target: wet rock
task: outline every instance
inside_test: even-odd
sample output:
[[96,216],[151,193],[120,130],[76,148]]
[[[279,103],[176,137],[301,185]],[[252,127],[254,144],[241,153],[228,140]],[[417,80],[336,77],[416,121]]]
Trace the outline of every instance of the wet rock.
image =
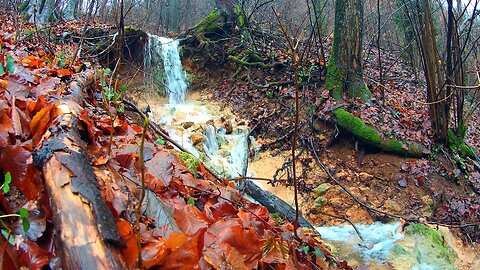
[[188,121],[183,123],[182,122],[182,127],[185,129],[187,129],[193,126],[194,124],[194,122]]
[[202,142],[203,140],[203,135],[198,133],[195,133],[191,135],[192,144],[195,145],[196,145]]
[[226,121],[224,124],[224,126],[226,130],[226,134],[232,134],[233,130],[233,126],[231,121]]
[[324,206],[327,202],[327,200],[326,199],[322,197],[318,197],[314,202],[314,207],[316,208],[320,208]]
[[373,176],[365,172],[361,172],[358,174],[358,178],[359,177],[361,181],[369,181],[373,179]]
[[388,199],[384,203],[386,210],[396,213],[398,213],[402,211],[402,207],[396,202],[394,200]]
[[325,194],[332,186],[332,185],[328,183],[324,183],[318,186],[314,189],[311,191],[314,193],[315,197],[319,197]]
[[242,126],[246,125],[246,124],[245,120],[241,120],[238,124],[238,126]]

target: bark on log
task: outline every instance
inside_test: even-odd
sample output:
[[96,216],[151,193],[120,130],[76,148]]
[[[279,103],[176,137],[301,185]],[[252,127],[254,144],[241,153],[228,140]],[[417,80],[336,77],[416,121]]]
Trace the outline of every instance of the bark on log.
[[57,107],[61,113],[44,136],[43,147],[34,153],[35,164],[43,170],[47,192],[50,197],[54,226],[57,231],[56,248],[64,269],[125,269],[125,263],[118,249],[123,243],[118,233],[113,215],[101,195],[99,186],[87,157],[82,150],[85,144],[80,138],[78,130],[77,116],[82,108],[79,104],[83,103],[82,90],[93,81],[94,73],[90,72],[78,78],[70,84],[71,94],[65,97]]
[[[246,194],[251,197],[259,203],[264,206],[272,213],[277,213],[283,218],[291,222],[295,220],[296,213],[294,208],[284,201],[272,193],[268,191],[264,190],[251,181],[252,180],[244,179],[242,185],[237,189],[244,190]],[[305,228],[314,229],[314,227],[304,218],[300,215],[298,222],[300,226]]]

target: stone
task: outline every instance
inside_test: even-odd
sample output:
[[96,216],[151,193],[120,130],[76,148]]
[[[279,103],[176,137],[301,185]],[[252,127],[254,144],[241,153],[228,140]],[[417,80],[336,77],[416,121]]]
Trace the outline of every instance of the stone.
[[326,199],[322,197],[317,197],[319,198],[315,199],[314,203],[314,207],[317,208],[321,208],[327,201]]
[[386,210],[396,213],[400,213],[402,211],[402,207],[396,202],[394,200],[388,199],[384,203]]
[[193,133],[195,134],[192,134],[190,138],[191,138],[193,146],[194,145],[196,145],[202,142],[203,140],[203,135],[198,133]]
[[312,191],[314,194],[316,198],[321,196],[325,194],[332,186],[331,184],[327,183],[322,183],[314,189]]
[[372,175],[365,172],[361,172],[358,174],[358,178],[359,177],[361,181],[369,181],[373,179],[374,177]]
[[226,121],[224,124],[224,126],[226,130],[226,134],[232,134],[233,130],[233,126],[231,121]]
[[193,126],[194,124],[194,122],[188,121],[183,123],[182,122],[182,127],[185,129],[187,129]]

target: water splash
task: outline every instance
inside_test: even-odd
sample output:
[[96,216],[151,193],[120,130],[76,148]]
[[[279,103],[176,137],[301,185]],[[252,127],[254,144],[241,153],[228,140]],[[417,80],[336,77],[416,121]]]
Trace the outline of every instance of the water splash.
[[152,68],[163,65],[165,73],[165,87],[167,91],[169,99],[169,104],[181,104],[185,102],[186,92],[188,86],[187,79],[180,58],[178,48],[179,41],[176,40],[149,34],[147,44],[145,45],[144,68]]

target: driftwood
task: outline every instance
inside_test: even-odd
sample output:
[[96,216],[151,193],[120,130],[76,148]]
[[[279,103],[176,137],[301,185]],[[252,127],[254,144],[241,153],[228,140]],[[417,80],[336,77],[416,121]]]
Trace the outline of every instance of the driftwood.
[[115,220],[110,210],[101,195],[99,186],[87,157],[82,149],[85,144],[80,138],[78,130],[77,116],[80,112],[83,101],[82,90],[92,83],[95,74],[91,72],[79,77],[70,84],[71,94],[66,96],[57,107],[59,115],[44,136],[43,147],[34,153],[34,163],[44,172],[45,184],[50,199],[54,225],[57,232],[56,243],[56,248],[64,269],[121,269],[126,267],[119,249],[124,244],[118,233]]

